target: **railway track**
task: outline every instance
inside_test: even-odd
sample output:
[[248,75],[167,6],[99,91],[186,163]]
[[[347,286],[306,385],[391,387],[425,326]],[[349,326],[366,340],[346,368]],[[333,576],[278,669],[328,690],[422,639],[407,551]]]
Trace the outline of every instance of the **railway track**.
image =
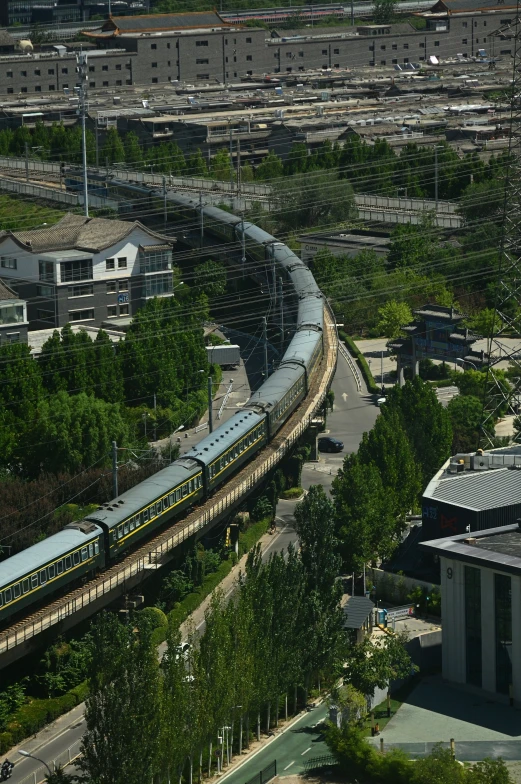
[[252,461],[202,505],[193,510],[190,514],[150,540],[123,560],[84,585],[77,588],[15,623],[0,633],[0,667],[7,653],[90,605],[97,603],[92,612],[98,609],[99,600],[106,596],[105,604],[109,604],[118,595],[125,592],[125,585],[132,579],[144,580],[148,572],[159,567],[162,557],[184,541],[214,523],[248,496],[283,458],[305,431],[322,404],[334,372],[338,347],[338,341],[334,319],[327,305],[324,323],[324,356],[312,382],[309,394],[271,443]]

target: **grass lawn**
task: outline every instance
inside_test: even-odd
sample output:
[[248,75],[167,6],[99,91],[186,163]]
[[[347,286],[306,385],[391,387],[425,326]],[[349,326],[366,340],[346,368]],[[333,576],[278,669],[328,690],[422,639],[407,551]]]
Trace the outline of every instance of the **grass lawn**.
[[54,224],[66,213],[64,211],[50,207],[41,202],[31,201],[33,200],[19,198],[4,194],[0,194],[0,230],[13,231],[23,231],[41,227],[44,222],[50,225]]

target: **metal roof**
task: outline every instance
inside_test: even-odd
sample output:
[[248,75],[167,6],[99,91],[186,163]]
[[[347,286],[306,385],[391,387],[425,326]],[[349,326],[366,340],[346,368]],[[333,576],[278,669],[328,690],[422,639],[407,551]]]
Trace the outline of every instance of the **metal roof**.
[[229,23],[224,22],[215,11],[204,11],[202,12],[161,14],[112,17],[103,24],[101,32],[108,32],[113,31],[117,34],[134,32],[139,33],[205,27],[230,27]]
[[[301,365],[282,364],[275,373],[264,382],[260,389],[253,393],[246,405],[250,407],[263,405],[267,412],[271,412],[291,386],[294,383],[306,373]],[[286,351],[284,358],[291,359]],[[310,345],[310,352],[316,343]],[[317,337],[317,333],[313,333],[316,342]]]
[[200,471],[200,466],[192,460],[188,460],[183,457],[119,496],[109,504],[88,515],[87,519],[94,522],[102,523],[109,527],[113,527],[152,503],[156,499],[168,493],[172,488],[189,479]]
[[71,550],[83,546],[96,539],[102,534],[102,529],[95,525],[95,530],[91,533],[86,534],[76,528],[66,528],[57,533],[11,557],[0,563],[0,588],[19,579],[28,573],[42,567],[46,562],[58,559]]
[[483,471],[464,472],[440,479],[436,487],[428,494],[430,498],[446,502],[477,511],[515,505],[521,503],[521,471],[507,468],[502,468]]
[[371,600],[365,597],[359,596],[351,596],[342,608],[345,615],[344,628],[355,629],[360,629],[371,614],[375,606]]
[[439,556],[463,562],[512,574],[521,574],[521,531],[516,524],[477,532],[461,534],[451,537],[419,543],[419,547]]
[[219,427],[186,453],[183,457],[190,458],[196,458],[206,464],[211,463],[215,458],[219,456],[239,438],[246,433],[250,431],[250,429],[264,420],[264,416],[260,416],[254,412],[244,408],[242,411],[238,412],[230,419]]

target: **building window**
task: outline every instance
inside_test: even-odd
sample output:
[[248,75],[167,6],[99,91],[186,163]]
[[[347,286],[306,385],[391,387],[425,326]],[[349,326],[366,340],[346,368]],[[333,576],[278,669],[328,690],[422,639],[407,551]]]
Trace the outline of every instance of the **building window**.
[[64,74],[68,74],[68,68],[63,68],[62,66],[61,73]]
[[336,47],[333,51],[334,54],[340,54],[340,50],[337,48]]
[[392,50],[396,50],[395,51],[398,49],[398,45],[396,44],[392,44]]
[[208,65],[209,63],[209,59],[207,58],[200,58],[196,59],[196,64],[199,65],[203,64],[204,65]]
[[208,80],[210,77],[208,73],[202,73],[200,74],[196,74],[196,79],[199,80]]
[[109,86],[109,82],[108,81],[104,81],[103,83],[103,87],[107,87]]
[[81,285],[68,287],[68,298],[71,298],[87,296],[91,296],[94,294],[93,289],[93,284],[85,284]]
[[103,65],[102,67],[102,71],[104,71],[108,72],[109,68],[108,70],[108,65]]
[[89,83],[89,87],[91,88],[95,88],[96,87],[96,83],[94,81],[90,81]]
[[151,49],[153,50],[157,50],[157,45],[156,43],[152,43],[151,45]]
[[381,60],[380,63],[383,66],[387,65],[386,64],[386,60]]
[[49,69],[48,70],[48,75],[54,75],[55,73],[55,69],[53,68]]
[[119,306],[119,314],[120,316],[129,315],[129,305],[127,304],[123,304]]
[[54,282],[54,265],[52,262],[44,261],[39,261],[39,280],[45,282]]
[[392,64],[398,64],[398,60],[397,59],[393,59],[392,62]]
[[173,288],[172,285],[172,274],[166,275],[155,275],[146,278],[145,291],[145,296],[150,297],[172,293]]
[[106,269],[107,271],[114,270],[115,268],[115,259],[113,258],[107,258],[105,262],[106,264]]
[[[467,28],[468,24],[465,20],[462,24],[463,29],[464,28]],[[503,21],[500,23],[503,24]]]
[[95,66],[89,66],[89,72],[95,72]]
[[106,285],[106,293],[108,294],[112,294],[117,292],[117,282],[115,281],[108,281]]
[[23,310],[24,310],[22,305],[8,305],[4,307],[0,307],[0,324],[4,325],[6,324],[19,323],[24,321],[24,315]]
[[42,90],[41,86],[40,85],[36,85],[38,86],[35,86],[35,92],[41,92]]
[[38,67],[38,69],[35,69],[34,74],[35,76],[39,76],[41,75],[41,71]]
[[409,48],[409,44],[407,43],[406,42],[403,46],[404,50],[408,50]]
[[50,91],[54,91],[55,90],[55,86],[56,85],[52,84],[48,86],[48,90]]
[[435,47],[439,47],[440,45],[440,41],[435,41],[434,44]]
[[425,43],[421,42],[419,44],[419,48],[425,48]]
[[196,41],[196,47],[208,47],[208,40],[198,40],[200,41]]
[[6,75],[8,79],[13,77],[13,71],[7,71]]
[[500,50],[500,54],[503,55],[510,55],[511,53],[511,49],[507,50]]
[[462,39],[462,44],[466,44],[465,45],[468,43],[468,39],[466,38],[464,39]]
[[5,337],[6,337],[6,342],[9,343],[16,343],[20,342],[20,333],[7,333]]
[[86,309],[73,311],[69,311],[68,317],[70,322],[90,320],[94,319],[94,308],[90,309]]
[[61,282],[72,282],[92,279],[93,275],[93,270],[92,259],[83,259],[79,260],[60,262]]
[[37,295],[43,297],[54,297],[54,288],[53,286],[45,285],[38,285],[37,288]]
[[21,87],[20,92],[23,93],[27,93],[27,87],[23,86],[25,87]]
[[107,307],[107,316],[108,318],[112,318],[117,317],[117,307],[116,305],[112,305]]
[[386,50],[386,45],[381,45],[381,50]]
[[127,257],[118,257],[118,269],[126,269],[127,267]]
[[52,311],[37,309],[37,320],[49,323],[53,325],[55,320],[55,316]]
[[253,57],[252,59],[252,55],[247,55],[246,58],[247,61],[252,61]]
[[22,77],[26,77],[27,75],[27,71],[23,70],[25,71],[21,71],[21,75]]
[[301,58],[305,57],[304,56],[304,51],[299,51],[298,56]]
[[406,63],[409,63],[409,58],[407,57],[406,58],[405,57],[403,61],[406,65]]
[[158,66],[157,62],[152,62],[151,65],[152,68],[157,68]]
[[[322,55],[326,55],[328,54],[328,50],[326,49],[322,49],[321,51]],[[291,57],[291,54],[290,55]]]
[[15,270],[17,269],[17,259],[10,257],[5,256],[7,257],[1,257],[1,266],[2,268]]
[[14,94],[14,88],[10,87],[8,88],[7,89],[7,94]]
[[465,584],[465,632],[466,654],[466,682],[477,687],[482,687],[482,646],[481,623],[481,571],[477,568],[465,566],[464,580]]
[[158,79],[157,77],[153,77],[151,81],[154,84],[158,84]]
[[115,69],[115,70],[120,71],[122,70],[122,65],[120,64],[116,64]]
[[247,37],[246,39],[246,43],[252,43],[252,39],[251,37]]
[[119,292],[128,292],[129,288],[129,281],[127,280],[122,280],[118,281],[118,288]]
[[496,691],[503,694],[508,694],[512,679],[512,617],[511,594],[511,577],[506,575],[494,573],[495,626],[496,650]]
[[171,47],[171,45],[169,41],[167,44],[167,49],[170,49]]

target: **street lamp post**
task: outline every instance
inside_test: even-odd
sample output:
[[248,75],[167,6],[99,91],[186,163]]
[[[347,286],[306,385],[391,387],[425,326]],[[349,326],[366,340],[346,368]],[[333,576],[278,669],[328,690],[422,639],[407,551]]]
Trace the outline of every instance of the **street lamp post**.
[[471,361],[466,359],[457,357],[456,359],[455,357],[455,363],[463,367],[466,364],[471,365],[476,372],[478,369],[476,365]]
[[53,775],[51,770],[48,764],[43,760],[42,759],[35,756],[24,750],[18,750],[18,754],[22,756],[27,758],[31,758],[43,764],[47,770],[50,776],[52,776]]

